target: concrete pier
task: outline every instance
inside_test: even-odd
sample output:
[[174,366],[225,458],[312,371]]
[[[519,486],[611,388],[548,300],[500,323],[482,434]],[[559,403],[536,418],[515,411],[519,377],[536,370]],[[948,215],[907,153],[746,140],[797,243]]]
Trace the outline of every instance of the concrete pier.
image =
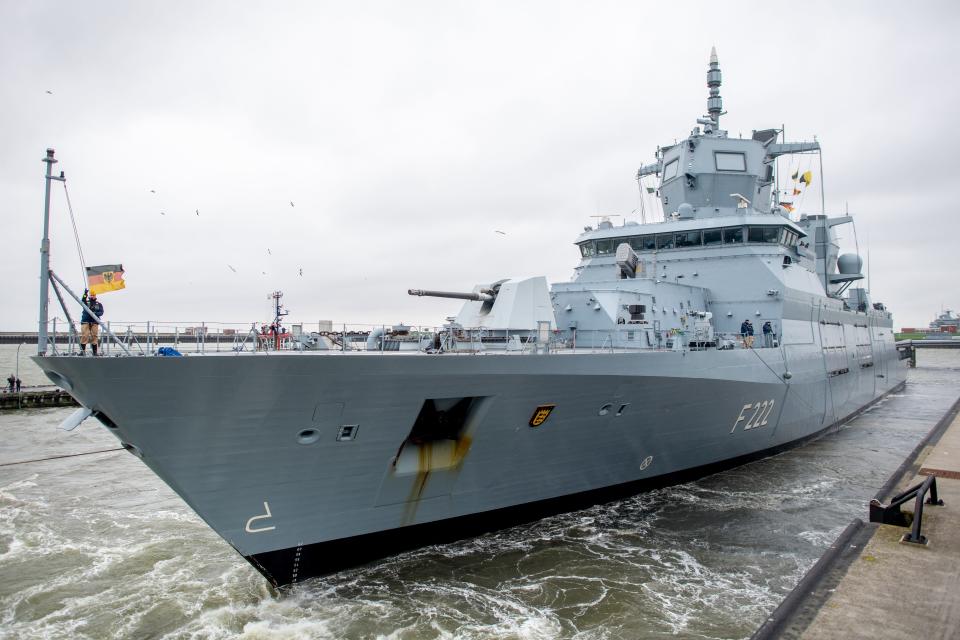
[[[945,502],[943,506],[923,505],[921,534],[927,538],[927,544],[913,544],[901,541],[910,528],[855,520],[753,636],[753,640],[772,638],[794,638],[804,640],[824,640],[842,638],[898,639],[902,638],[947,639],[960,638],[960,414],[959,399],[876,497],[885,504],[894,496],[932,476],[936,478],[938,497]],[[913,519],[914,499],[902,505],[908,521]]]
[[0,395],[0,410],[6,410],[30,408],[41,408],[78,405],[76,401],[70,394],[55,386],[22,387],[21,391],[3,391]]

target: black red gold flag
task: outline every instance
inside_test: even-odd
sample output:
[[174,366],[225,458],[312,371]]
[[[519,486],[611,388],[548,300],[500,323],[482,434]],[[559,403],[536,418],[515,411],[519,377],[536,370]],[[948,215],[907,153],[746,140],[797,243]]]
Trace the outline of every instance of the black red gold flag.
[[125,288],[125,283],[123,278],[124,274],[123,266],[119,264],[113,265],[105,265],[86,267],[86,271],[89,291],[98,295],[105,292],[120,290]]

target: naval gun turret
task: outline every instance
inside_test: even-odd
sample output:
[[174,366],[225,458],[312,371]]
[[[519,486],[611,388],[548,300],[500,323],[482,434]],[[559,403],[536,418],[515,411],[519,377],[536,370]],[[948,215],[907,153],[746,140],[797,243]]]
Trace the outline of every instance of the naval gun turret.
[[532,331],[537,329],[540,322],[547,322],[551,328],[557,327],[546,277],[539,276],[529,278],[505,279],[489,284],[476,285],[471,292],[451,292],[414,289],[407,290],[409,295],[465,300],[464,304],[456,318],[456,323],[466,329],[480,328],[494,330],[517,331]]

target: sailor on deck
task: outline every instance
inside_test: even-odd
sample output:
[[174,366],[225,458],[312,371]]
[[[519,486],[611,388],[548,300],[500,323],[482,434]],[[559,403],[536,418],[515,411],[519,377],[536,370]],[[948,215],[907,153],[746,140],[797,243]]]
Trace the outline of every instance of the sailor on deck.
[[[86,307],[83,311],[81,319],[81,353],[86,354],[86,344],[91,344],[92,348],[92,352],[94,356],[98,355],[99,326],[98,320],[104,313],[103,305],[97,300],[96,293],[92,292],[88,293],[85,291],[82,301]],[[90,315],[87,308],[95,314],[95,317]]]
[[745,348],[752,348],[754,339],[754,330],[750,320],[746,319],[741,325],[740,334]]

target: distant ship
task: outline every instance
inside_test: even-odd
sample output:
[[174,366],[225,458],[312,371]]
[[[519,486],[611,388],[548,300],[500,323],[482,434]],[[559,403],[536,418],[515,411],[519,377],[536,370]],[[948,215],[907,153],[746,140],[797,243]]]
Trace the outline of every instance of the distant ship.
[[950,309],[946,309],[939,314],[936,319],[929,324],[930,331],[935,332],[956,334],[960,325],[960,318],[954,315]]
[[714,50],[707,74],[708,110],[683,141],[657,149],[654,162],[639,169],[637,179],[653,180],[665,219],[647,224],[599,222],[575,239],[580,256],[572,281],[548,285],[544,277],[498,279],[457,293],[410,290],[411,294],[464,299],[459,315],[433,334],[405,328],[372,331],[363,342],[313,340],[308,350],[159,357],[68,357],[46,354],[42,343],[36,363],[84,406],[74,423],[90,413],[190,505],[193,510],[274,585],[289,584],[419,546],[451,540],[698,477],[768,455],[817,437],[904,383],[907,364],[898,358],[890,313],[854,283],[863,279],[858,255],[840,255],[835,227],[851,222],[851,216],[801,215],[796,221],[777,192],[777,157],[820,152],[818,142],[787,143],[779,130],[755,130],[749,139],[731,138],[722,128],[721,73]]

